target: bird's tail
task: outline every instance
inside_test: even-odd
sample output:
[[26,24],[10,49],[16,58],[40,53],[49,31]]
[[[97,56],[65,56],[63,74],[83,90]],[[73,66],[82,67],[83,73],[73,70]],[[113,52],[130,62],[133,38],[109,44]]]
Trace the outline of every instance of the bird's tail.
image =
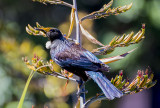
[[110,100],[114,99],[115,97],[119,98],[124,94],[119,90],[112,84],[111,83],[101,72],[87,71],[86,70],[86,74],[90,76],[89,77],[93,79],[98,85],[101,89],[107,98]]

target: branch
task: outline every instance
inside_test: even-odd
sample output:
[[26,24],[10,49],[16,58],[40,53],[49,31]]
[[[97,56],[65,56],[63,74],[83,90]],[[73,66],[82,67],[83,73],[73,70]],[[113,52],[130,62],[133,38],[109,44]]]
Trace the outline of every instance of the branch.
[[145,35],[145,24],[142,24],[142,26],[141,31],[140,29],[138,33],[134,35],[134,32],[131,32],[131,33],[127,35],[124,34],[120,37],[119,35],[118,37],[116,36],[113,38],[109,44],[110,45],[107,45],[103,47],[102,47],[92,50],[92,54],[93,53],[96,55],[105,55],[110,53],[114,51],[116,47],[126,47],[130,45],[139,43],[141,40],[145,38],[144,33]]
[[80,20],[82,23],[83,20],[88,19],[98,19],[108,16],[113,15],[117,15],[121,13],[125,12],[131,8],[132,7],[132,3],[128,5],[123,6],[111,9],[110,7],[112,6],[113,2],[113,0],[112,0],[107,4],[103,5],[103,6],[100,10],[93,12],[86,16],[80,19],[82,20]]
[[58,72],[55,72],[53,68],[55,68],[53,66],[53,62],[51,59],[49,62],[45,63],[42,61],[44,60],[42,60],[37,56],[35,55],[33,59],[32,57],[32,61],[31,65],[30,62],[26,57],[21,59],[24,61],[28,68],[39,73],[46,75],[48,75],[56,77],[63,79],[74,81],[79,83],[79,81],[78,80],[71,77],[70,77],[69,73],[64,75]]
[[35,3],[36,1],[42,3],[46,5],[46,3],[54,4],[58,5],[56,4],[60,5],[64,5],[71,8],[74,7],[72,5],[66,2],[59,0],[33,0]]

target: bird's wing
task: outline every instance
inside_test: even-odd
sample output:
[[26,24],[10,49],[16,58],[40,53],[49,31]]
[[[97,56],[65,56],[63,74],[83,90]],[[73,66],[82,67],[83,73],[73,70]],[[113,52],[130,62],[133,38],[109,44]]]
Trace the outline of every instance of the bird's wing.
[[100,63],[101,64],[102,63],[97,57],[87,50],[82,52],[81,51],[82,55],[86,55],[84,56],[89,60],[94,63]]
[[94,55],[90,52],[86,50],[86,51],[83,52],[83,53],[88,60],[89,60],[96,65],[99,65],[100,68],[98,69],[102,71],[109,72],[110,67],[102,62]]
[[84,62],[99,63],[101,64],[102,62],[94,55],[89,51],[83,48],[79,45],[75,44],[72,44],[69,48],[65,48],[67,49],[58,54],[59,58],[61,55],[61,58],[66,59],[68,59],[73,60],[71,59],[76,60],[82,60],[80,59],[84,60]]
[[100,64],[102,63],[99,59],[90,52],[77,45],[74,44],[72,45],[68,48],[67,48],[61,52],[57,53],[55,57],[54,56],[54,60],[61,66],[64,67],[68,66],[69,68],[69,66],[82,68],[92,70],[98,70],[101,66]]

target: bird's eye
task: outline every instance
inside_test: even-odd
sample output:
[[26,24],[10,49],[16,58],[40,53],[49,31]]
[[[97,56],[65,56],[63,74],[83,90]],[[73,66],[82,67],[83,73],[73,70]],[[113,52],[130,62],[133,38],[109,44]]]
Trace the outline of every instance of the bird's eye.
[[50,32],[55,32],[55,30],[53,29],[51,29]]

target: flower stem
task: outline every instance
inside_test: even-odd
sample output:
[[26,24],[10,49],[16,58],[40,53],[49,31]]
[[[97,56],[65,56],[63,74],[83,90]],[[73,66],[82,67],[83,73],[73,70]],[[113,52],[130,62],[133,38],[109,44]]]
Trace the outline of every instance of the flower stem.
[[[80,33],[80,27],[78,15],[77,6],[76,0],[73,0],[73,6],[75,10],[75,14],[76,28],[76,42],[77,44],[81,44]],[[85,86],[82,84],[84,83],[82,79],[80,79],[81,84],[79,85],[84,87],[81,88],[80,86],[81,91],[80,89],[81,92],[80,95],[79,99],[80,97],[80,108],[83,108],[83,106],[85,102]]]
[[24,89],[21,97],[18,105],[17,108],[22,108],[24,101],[25,96],[27,92],[28,87],[33,76],[35,72],[33,71],[32,70],[29,76]]
[[76,0],[73,0],[73,6],[75,10],[75,14],[76,28],[76,43],[77,43],[81,44],[80,37],[80,28],[78,15],[77,6]]

